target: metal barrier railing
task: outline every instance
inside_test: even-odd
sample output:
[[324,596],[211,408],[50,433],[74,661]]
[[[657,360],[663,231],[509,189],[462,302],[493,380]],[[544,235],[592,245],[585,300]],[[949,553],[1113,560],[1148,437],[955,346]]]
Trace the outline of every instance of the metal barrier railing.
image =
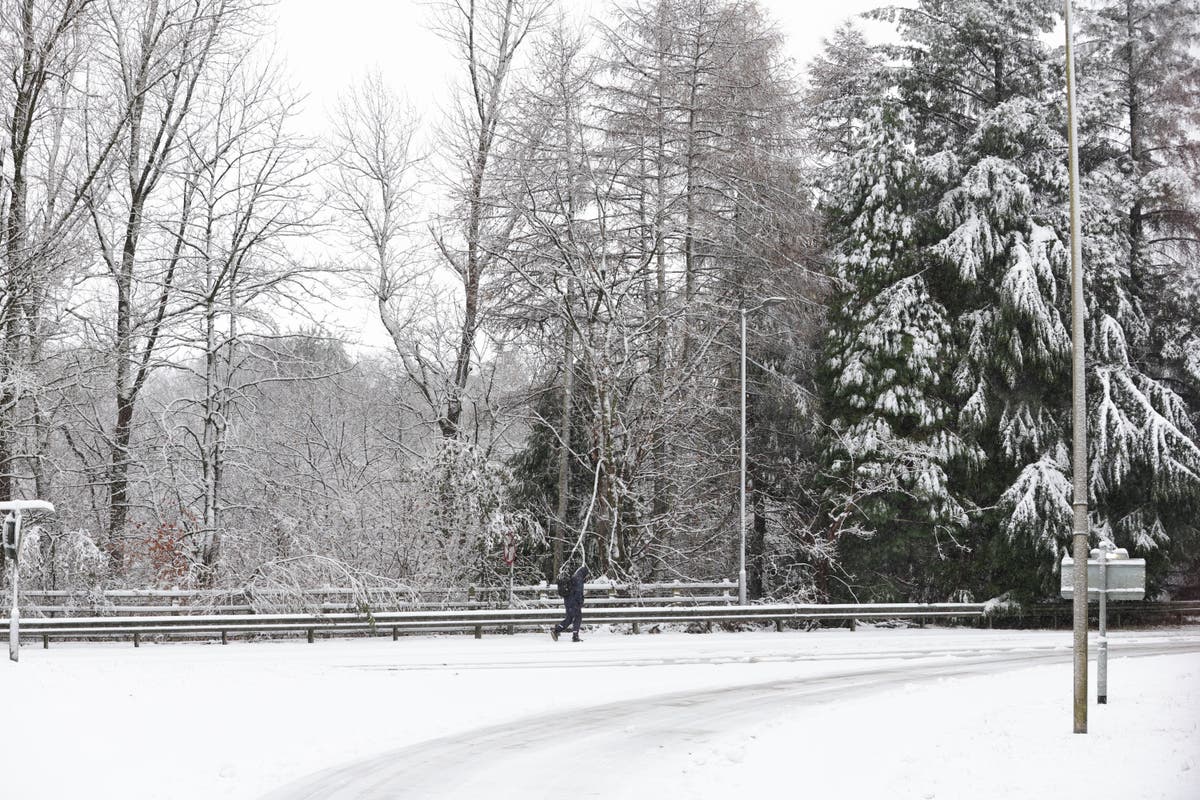
[[[331,633],[391,632],[394,638],[401,632],[473,631],[478,639],[484,629],[509,630],[515,628],[546,627],[560,620],[561,612],[554,608],[477,609],[388,611],[372,614],[350,613],[306,614],[217,614],[180,616],[23,618],[19,632],[23,638],[41,637],[46,646],[50,638],[118,638],[132,635],[136,646],[142,636],[205,635],[226,640],[229,634],[305,632],[311,642],[316,632]],[[620,606],[588,607],[586,614],[586,624],[641,624],[772,622],[780,629],[785,622],[900,618],[917,619],[982,617],[985,604],[944,603],[931,604],[813,605],[777,604],[743,605]],[[8,620],[0,620],[0,631],[7,632]]]
[[[311,642],[317,632],[328,634],[391,634],[396,639],[401,632],[474,632],[477,639],[486,630],[546,627],[561,619],[561,601],[546,598],[529,607],[509,608],[480,603],[475,606],[392,609],[365,612],[340,608],[328,611],[280,614],[231,613],[194,613],[106,616],[23,617],[19,630],[23,640],[40,638],[46,647],[50,638],[71,639],[121,638],[132,636],[136,646],[142,636],[219,637],[224,643],[229,635],[304,633]],[[684,623],[711,625],[726,623],[773,623],[780,631],[786,623],[849,622],[852,628],[861,620],[915,620],[920,624],[936,620],[982,620],[1006,622],[1040,619],[1069,613],[1069,604],[1043,604],[1012,611],[991,609],[982,603],[814,604],[756,604],[741,606],[728,602],[675,602],[678,598],[660,596],[654,604],[604,596],[588,598],[585,615],[587,625],[629,624],[637,631],[641,625]],[[1200,617],[1200,601],[1121,604],[1123,614],[1182,622],[1189,617]],[[9,620],[0,618],[0,635],[8,633]]]
[[[365,607],[374,611],[497,607],[508,605],[509,587],[471,586],[466,587],[411,589],[403,587],[354,589],[332,588],[294,590],[272,589],[136,589],[108,590],[95,596],[59,590],[21,591],[22,614],[30,616],[178,615],[210,612],[247,614],[272,610],[279,605],[292,607],[285,610],[330,612],[359,610]],[[715,603],[736,601],[737,584],[731,581],[710,582],[667,582],[640,584],[590,583],[585,587],[590,605],[661,605],[704,602]],[[512,587],[515,607],[561,604],[553,585],[539,584]]]

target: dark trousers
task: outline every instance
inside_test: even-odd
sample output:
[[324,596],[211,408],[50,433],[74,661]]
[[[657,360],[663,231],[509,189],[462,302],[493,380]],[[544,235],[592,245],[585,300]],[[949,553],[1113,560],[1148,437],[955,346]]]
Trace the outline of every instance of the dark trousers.
[[573,631],[576,635],[579,632],[582,620],[582,604],[578,604],[567,602],[566,607],[566,616],[562,622],[558,623],[555,627],[557,631],[562,632],[573,626]]

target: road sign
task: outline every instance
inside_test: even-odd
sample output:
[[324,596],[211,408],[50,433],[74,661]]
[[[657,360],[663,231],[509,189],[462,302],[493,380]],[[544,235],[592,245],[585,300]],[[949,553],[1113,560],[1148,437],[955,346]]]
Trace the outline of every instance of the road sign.
[[[1087,563],[1087,576],[1088,600],[1099,600],[1099,611],[1097,691],[1099,704],[1107,704],[1107,634],[1106,605],[1108,600],[1143,600],[1145,593],[1145,559],[1129,559],[1127,550],[1115,547],[1111,542],[1104,541],[1101,548],[1091,549]],[[1074,560],[1069,557],[1064,557],[1061,570],[1061,591],[1063,598],[1074,599]]]
[[55,508],[51,503],[41,500],[17,500],[0,502],[0,512],[6,512],[3,522],[2,537],[2,544],[5,555],[12,561],[12,576],[11,581],[12,603],[9,622],[9,644],[10,660],[16,662],[19,658],[19,610],[18,606],[20,569],[19,557],[23,514],[34,512],[54,512]]
[[[1087,581],[1089,601],[1099,600],[1102,585],[1107,584],[1107,600],[1118,601],[1136,601],[1144,599],[1146,563],[1144,559],[1130,559],[1126,549],[1109,550],[1107,554],[1105,576],[1102,582],[1100,549],[1093,549],[1088,560],[1088,574]],[[1063,559],[1060,572],[1061,582],[1061,594],[1064,599],[1074,599],[1074,560],[1068,556]]]

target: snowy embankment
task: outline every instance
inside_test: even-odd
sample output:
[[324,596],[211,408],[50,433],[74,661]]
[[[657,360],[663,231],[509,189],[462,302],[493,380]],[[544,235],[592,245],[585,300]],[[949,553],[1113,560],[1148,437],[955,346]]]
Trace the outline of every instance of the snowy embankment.
[[924,629],[638,636],[594,632],[580,645],[536,635],[349,640],[171,645],[68,644],[24,649],[21,663],[0,666],[6,718],[18,724],[4,735],[6,798],[254,798],[283,789],[279,796],[332,797],[327,787],[341,787],[347,797],[539,797],[575,791],[579,797],[723,797],[781,788],[816,797],[975,800],[1026,797],[1192,800],[1200,795],[1200,628],[1116,632],[1110,637],[1109,706],[1090,706],[1090,734],[1071,735],[1070,633]]

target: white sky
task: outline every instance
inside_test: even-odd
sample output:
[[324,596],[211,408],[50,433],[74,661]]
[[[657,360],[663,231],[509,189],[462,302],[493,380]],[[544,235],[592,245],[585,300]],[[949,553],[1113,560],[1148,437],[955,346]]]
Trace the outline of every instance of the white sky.
[[[407,96],[421,115],[427,132],[438,122],[458,67],[443,41],[429,27],[431,12],[427,0],[280,0],[276,7],[275,48],[291,75],[294,89],[303,99],[296,132],[309,136],[320,136],[327,130],[328,116],[340,93],[372,69],[378,69],[391,88]],[[786,34],[786,51],[799,73],[818,51],[825,39],[848,17],[888,4],[888,0],[757,0]],[[339,291],[323,321],[341,335],[369,349],[390,350],[389,341],[371,302],[352,291]],[[611,0],[559,0],[563,9],[582,19],[610,8]],[[878,32],[882,26],[867,24],[868,32]]]
[[[444,96],[454,67],[443,42],[427,28],[428,6],[420,0],[281,0],[277,10],[279,51],[288,64],[297,88],[306,97],[304,123],[316,132],[322,128],[325,110],[332,106],[339,92],[369,69],[378,67],[392,87],[408,95],[418,107],[435,114],[439,98]],[[819,51],[822,41],[847,17],[887,4],[887,0],[759,0],[787,35],[789,54],[801,68]],[[560,0],[563,8],[582,17],[608,8],[608,0]]]

